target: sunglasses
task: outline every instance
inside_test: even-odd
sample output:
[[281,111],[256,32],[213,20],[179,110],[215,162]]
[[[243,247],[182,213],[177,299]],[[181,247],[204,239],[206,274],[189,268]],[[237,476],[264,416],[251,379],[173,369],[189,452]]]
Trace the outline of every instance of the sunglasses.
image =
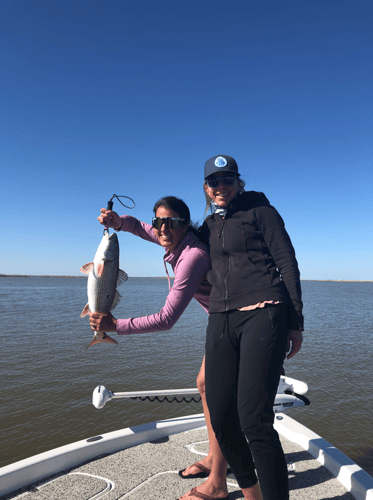
[[208,187],[213,188],[217,188],[221,181],[221,183],[226,186],[231,186],[235,183],[236,179],[236,176],[224,176],[220,177],[216,177],[211,179],[206,179],[206,180]]
[[152,220],[152,227],[156,229],[161,229],[162,225],[165,224],[165,227],[169,229],[174,229],[179,227],[185,225],[186,221],[182,218],[162,217],[153,217]]

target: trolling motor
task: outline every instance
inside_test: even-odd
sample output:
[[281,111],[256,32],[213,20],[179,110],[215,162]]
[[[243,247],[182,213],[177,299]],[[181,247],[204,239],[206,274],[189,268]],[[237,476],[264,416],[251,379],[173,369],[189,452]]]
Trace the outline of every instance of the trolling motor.
[[[115,198],[126,208],[131,209],[135,208],[135,203],[133,199],[127,196],[123,195],[119,195],[113,194],[112,198],[108,201],[107,206],[107,210],[113,211],[113,199]],[[133,204],[133,206],[128,206],[123,203],[120,199],[121,198],[126,198],[130,200]],[[104,234],[109,232],[109,228],[107,227],[106,226],[103,232],[104,232]]]
[[[200,394],[197,388],[179,389],[142,391],[128,392],[112,392],[102,385],[98,385],[94,390],[92,396],[92,404],[98,409],[102,409],[109,400],[116,399],[139,399],[142,401],[148,400],[161,402],[166,401],[170,403],[176,401],[179,403],[183,401],[188,402],[197,402],[201,401],[193,398],[189,401],[185,400],[179,401],[175,397],[171,400],[166,396],[189,395],[187,396]],[[274,413],[284,412],[291,408],[307,406],[311,403],[305,395],[308,391],[308,386],[306,383],[289,377],[281,376],[273,407]],[[162,397],[161,401],[158,396]]]

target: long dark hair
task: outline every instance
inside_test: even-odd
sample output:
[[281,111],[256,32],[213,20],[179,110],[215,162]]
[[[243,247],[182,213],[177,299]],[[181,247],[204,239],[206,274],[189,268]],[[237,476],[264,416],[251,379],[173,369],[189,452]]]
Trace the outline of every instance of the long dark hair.
[[183,200],[173,196],[167,196],[163,197],[156,202],[153,209],[155,215],[159,207],[163,207],[166,209],[171,210],[177,213],[179,217],[185,219],[185,223],[188,227],[188,231],[193,232],[198,237],[198,224],[192,222],[190,216],[190,210],[186,204]]

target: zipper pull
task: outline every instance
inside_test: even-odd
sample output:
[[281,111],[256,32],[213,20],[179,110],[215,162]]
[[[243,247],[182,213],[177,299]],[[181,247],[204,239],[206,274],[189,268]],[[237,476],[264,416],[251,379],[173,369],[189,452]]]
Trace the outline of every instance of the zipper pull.
[[219,239],[221,237],[224,227],[225,218],[222,218],[222,224],[221,229],[218,235]]

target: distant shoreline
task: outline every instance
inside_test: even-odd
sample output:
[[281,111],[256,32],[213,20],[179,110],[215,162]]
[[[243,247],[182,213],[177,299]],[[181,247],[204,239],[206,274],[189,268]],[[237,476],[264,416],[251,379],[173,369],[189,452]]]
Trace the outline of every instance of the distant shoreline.
[[[87,276],[69,275],[23,275],[13,274],[15,275],[0,274],[0,278],[5,277],[9,277],[16,278],[14,277],[31,278],[35,277],[42,278],[87,278]],[[364,283],[372,283],[373,280],[347,280],[325,279],[301,279],[301,281],[324,282],[331,282]],[[140,277],[134,276],[132,278],[160,279],[167,279],[167,277]],[[174,277],[170,277],[170,279],[174,279]]]
[[[35,277],[42,278],[87,278],[87,275],[81,275],[83,276],[75,275],[29,275],[13,274],[15,275],[0,274],[0,278],[4,277],[19,278],[31,278]],[[156,279],[167,279],[167,277],[141,277],[131,276],[131,278],[137,278]],[[170,279],[174,279],[174,277],[170,275]]]
[[51,278],[84,278],[88,276],[79,276],[75,275],[68,276],[70,275],[26,275],[16,274],[12,275],[0,274],[0,278],[3,277],[15,277],[30,278],[34,277]]

